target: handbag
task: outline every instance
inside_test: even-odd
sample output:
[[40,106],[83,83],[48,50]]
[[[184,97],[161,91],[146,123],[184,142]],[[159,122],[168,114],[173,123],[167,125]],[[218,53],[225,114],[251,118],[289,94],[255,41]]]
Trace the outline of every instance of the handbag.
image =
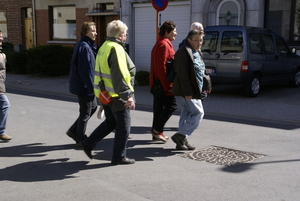
[[112,103],[112,98],[108,92],[104,90],[102,90],[101,92],[100,90],[99,99],[100,100],[102,104],[106,105],[110,103],[111,101]]
[[150,91],[153,95],[158,96],[160,96],[165,94],[165,92],[161,83],[160,80],[155,80],[152,87]]

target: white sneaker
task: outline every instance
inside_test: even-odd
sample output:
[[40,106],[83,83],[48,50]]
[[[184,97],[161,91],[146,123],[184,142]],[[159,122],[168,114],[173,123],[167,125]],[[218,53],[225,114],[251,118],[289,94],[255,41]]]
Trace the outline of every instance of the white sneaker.
[[98,120],[99,119],[102,119],[104,116],[104,109],[102,105],[100,105],[97,115]]

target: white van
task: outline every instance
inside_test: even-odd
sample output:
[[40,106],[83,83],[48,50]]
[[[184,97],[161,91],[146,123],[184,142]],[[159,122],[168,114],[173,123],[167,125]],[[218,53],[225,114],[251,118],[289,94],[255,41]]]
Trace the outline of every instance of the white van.
[[293,86],[300,86],[300,57],[290,50],[281,36],[270,30],[262,28],[238,26],[209,26],[204,29],[205,34],[202,49],[207,72],[210,76],[213,84],[240,84],[244,85],[246,94],[250,97],[254,97],[258,95],[261,85],[274,83],[275,82],[289,82]]

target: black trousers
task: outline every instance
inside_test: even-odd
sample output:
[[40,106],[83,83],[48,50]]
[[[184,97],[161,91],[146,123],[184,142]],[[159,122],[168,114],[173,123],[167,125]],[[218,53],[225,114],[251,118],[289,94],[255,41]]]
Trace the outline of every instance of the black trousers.
[[175,96],[155,95],[153,95],[154,99],[153,100],[153,118],[152,129],[154,129],[159,132],[163,132],[165,124],[169,119],[173,113],[177,108],[177,105]]
[[97,100],[95,96],[94,95],[92,96],[78,96],[79,110],[79,116],[77,119],[69,129],[70,131],[76,135],[76,142],[78,143],[84,139],[86,138],[85,132],[86,130],[88,121],[93,114],[94,114],[97,109]]

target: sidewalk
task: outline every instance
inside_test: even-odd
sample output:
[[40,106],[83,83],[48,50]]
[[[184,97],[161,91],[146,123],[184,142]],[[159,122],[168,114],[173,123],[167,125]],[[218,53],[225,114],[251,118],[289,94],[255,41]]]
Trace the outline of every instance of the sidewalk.
[[[220,92],[227,90],[225,86],[213,86],[213,91],[203,103],[206,114],[215,114],[233,116],[250,117],[268,120],[274,120],[291,122],[300,124],[300,88],[288,88],[283,90],[287,93],[285,94],[279,93],[276,89],[267,91],[269,93],[261,93],[257,98],[249,98],[243,96],[225,95]],[[49,93],[66,96],[75,96],[69,93],[68,76],[52,77],[41,77],[29,75],[22,75],[7,73],[6,88],[16,88],[36,91],[39,92]],[[152,106],[153,97],[149,90],[149,86],[135,86],[135,96],[137,105]],[[218,91],[219,93],[214,94],[214,91]]]

